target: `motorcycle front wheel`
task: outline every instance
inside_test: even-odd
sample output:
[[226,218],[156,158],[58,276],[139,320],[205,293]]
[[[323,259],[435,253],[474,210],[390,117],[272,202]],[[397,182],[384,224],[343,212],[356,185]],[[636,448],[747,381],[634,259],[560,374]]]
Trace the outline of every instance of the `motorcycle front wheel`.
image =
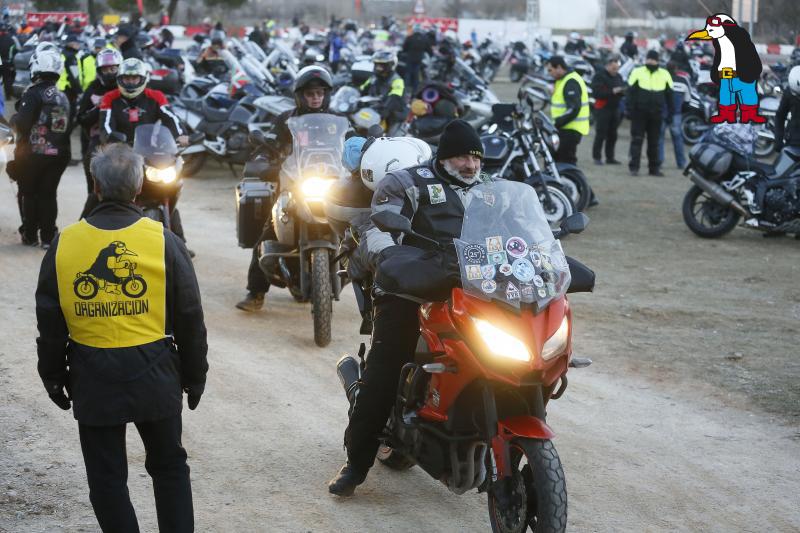
[[543,190],[538,190],[538,196],[544,210],[546,218],[551,228],[557,229],[565,218],[571,215],[575,212],[574,204],[566,192],[559,186],[553,183],[549,183],[546,185],[549,196],[549,200]]
[[311,250],[311,279],[312,283],[311,294],[314,334],[315,344],[320,347],[327,346],[331,341],[332,295],[330,268],[330,255],[328,250],[323,248]]
[[569,195],[574,205],[575,211],[582,212],[586,210],[591,200],[592,191],[584,174],[579,169],[561,170],[562,186]]
[[682,209],[684,221],[691,231],[703,238],[718,238],[732,231],[740,220],[740,215],[731,208],[723,206],[711,198],[703,189],[694,184],[687,192],[684,198]]
[[508,489],[510,493],[505,507],[498,501],[493,490],[489,490],[488,505],[491,526],[494,533],[521,533],[529,529],[535,533],[557,533],[566,531],[567,519],[567,493],[564,473],[558,453],[550,440],[540,440],[520,438],[510,443],[510,454],[512,475]]

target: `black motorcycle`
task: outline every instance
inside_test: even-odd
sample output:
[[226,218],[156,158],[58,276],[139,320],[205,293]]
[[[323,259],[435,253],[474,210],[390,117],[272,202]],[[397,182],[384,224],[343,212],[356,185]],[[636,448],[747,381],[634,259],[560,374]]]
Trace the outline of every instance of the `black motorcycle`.
[[773,165],[760,162],[753,157],[753,140],[730,132],[734,129],[717,127],[702,142],[694,146],[690,152],[690,162],[683,173],[689,177],[693,184],[684,197],[682,210],[685,223],[696,234],[705,238],[718,238],[728,233],[744,218],[743,226],[771,234],[800,233],[800,148],[788,147],[783,150]]
[[525,44],[521,41],[517,41],[512,44],[507,57],[510,65],[510,81],[514,83],[519,82],[524,76],[528,74],[532,66],[532,62]]

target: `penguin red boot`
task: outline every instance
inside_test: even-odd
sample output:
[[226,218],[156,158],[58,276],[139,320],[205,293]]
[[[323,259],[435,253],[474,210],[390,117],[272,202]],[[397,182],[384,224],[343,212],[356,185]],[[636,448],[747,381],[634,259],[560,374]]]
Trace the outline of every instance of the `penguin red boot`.
[[758,105],[743,105],[743,104],[739,106],[741,111],[741,115],[740,122],[744,124],[745,123],[753,122],[754,123],[762,124],[766,122],[766,118],[758,114]]
[[709,121],[714,124],[723,123],[723,122],[732,123],[736,123],[736,105],[718,105],[718,114],[710,117]]

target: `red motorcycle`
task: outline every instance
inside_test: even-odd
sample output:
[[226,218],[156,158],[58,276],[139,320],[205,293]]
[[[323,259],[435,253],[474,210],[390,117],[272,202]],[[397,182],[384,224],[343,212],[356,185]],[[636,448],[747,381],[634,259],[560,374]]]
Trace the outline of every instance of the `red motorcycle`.
[[[399,471],[418,465],[458,495],[474,489],[486,493],[493,532],[550,532],[565,531],[567,518],[567,491],[561,461],[552,442],[554,433],[546,423],[546,405],[566,392],[568,368],[588,366],[591,360],[572,357],[572,318],[565,292],[591,291],[595,274],[583,265],[565,257],[556,237],[583,231],[589,219],[580,213],[568,217],[554,236],[533,188],[520,183],[500,181],[474,186],[467,200],[461,238],[455,242],[461,276],[460,287],[451,289],[445,301],[428,301],[419,307],[420,335],[414,361],[405,365],[400,376],[395,406],[385,429],[377,458],[388,467]],[[413,232],[409,219],[386,210],[371,217],[380,230],[426,238]],[[347,355],[338,362],[338,374],[352,403],[357,391],[361,365]],[[399,293],[422,299],[417,287],[404,287],[401,279],[392,280]],[[409,272],[395,264],[395,272]],[[379,270],[376,287],[382,286]]]

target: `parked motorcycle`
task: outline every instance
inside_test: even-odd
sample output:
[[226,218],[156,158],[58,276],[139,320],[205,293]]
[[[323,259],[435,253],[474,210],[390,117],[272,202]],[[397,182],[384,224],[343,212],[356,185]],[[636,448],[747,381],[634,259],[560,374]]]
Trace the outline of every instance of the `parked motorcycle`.
[[716,238],[730,233],[743,217],[745,227],[771,233],[789,233],[800,234],[800,147],[787,147],[781,152],[774,165],[763,163],[752,158],[753,133],[744,128],[734,128],[741,125],[716,126],[709,136],[690,150],[690,162],[683,174],[688,175],[693,184],[684,197],[682,210],[685,223],[697,235],[707,238]]
[[509,75],[511,83],[518,83],[523,77],[529,73],[532,67],[532,62],[529,56],[526,45],[522,41],[517,41],[512,44],[507,56],[510,67],[510,71]]
[[681,129],[685,143],[693,145],[700,141],[705,132],[712,127],[709,122],[710,117],[715,114],[717,107],[716,99],[700,93],[694,86],[690,86],[688,94],[686,94],[682,105],[682,120]]
[[[520,183],[500,181],[478,185],[470,190],[461,237],[456,243],[461,280],[460,287],[432,296],[410,281],[415,276],[390,277],[385,271],[408,272],[419,265],[379,267],[375,291],[387,280],[400,292],[425,302],[419,307],[420,337],[413,361],[401,368],[395,404],[382,436],[377,459],[392,470],[405,470],[417,465],[458,496],[472,490],[487,493],[491,527],[493,532],[566,531],[567,499],[562,463],[552,441],[554,434],[545,421],[548,401],[560,398],[567,388],[567,368],[588,366],[592,361],[572,356],[572,317],[566,291],[592,290],[594,275],[583,266],[585,283],[571,285],[570,266],[548,224],[534,190]],[[358,393],[358,380],[364,365],[345,355],[336,366],[351,405]],[[379,229],[421,238],[412,231],[409,219],[386,210],[371,217]],[[567,220],[556,236],[582,232],[589,220],[581,214]]]
[[297,301],[312,303],[314,338],[318,346],[329,345],[331,338],[332,299],[339,299],[342,283],[338,275],[338,261],[334,261],[339,243],[338,235],[330,228],[324,210],[325,197],[328,189],[336,180],[347,174],[341,164],[344,140],[350,124],[346,118],[324,113],[315,113],[291,118],[286,122],[293,136],[293,152],[284,162],[280,172],[280,192],[272,208],[272,224],[283,251],[277,251],[268,242],[261,245],[260,266],[269,279],[275,280],[279,286],[287,286]]

